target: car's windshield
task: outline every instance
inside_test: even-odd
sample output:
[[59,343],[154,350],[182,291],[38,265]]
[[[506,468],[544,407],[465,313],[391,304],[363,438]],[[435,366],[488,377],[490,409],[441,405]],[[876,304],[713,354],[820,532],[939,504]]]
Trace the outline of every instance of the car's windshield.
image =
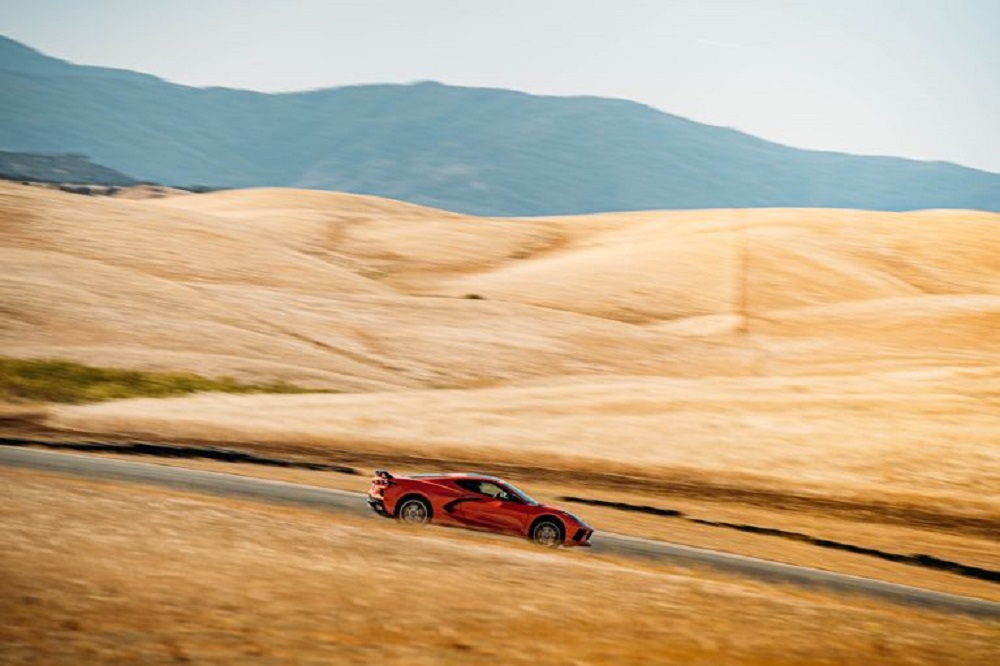
[[507,483],[503,487],[505,491],[521,500],[523,502],[530,505],[537,505],[538,502],[519,489]]

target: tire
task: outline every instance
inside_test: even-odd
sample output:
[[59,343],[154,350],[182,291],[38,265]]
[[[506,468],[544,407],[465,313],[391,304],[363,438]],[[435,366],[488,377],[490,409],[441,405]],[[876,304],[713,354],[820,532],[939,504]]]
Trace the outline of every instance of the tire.
[[560,546],[565,538],[563,526],[554,519],[541,519],[532,526],[530,537],[532,542],[541,546],[551,548],[556,548]]
[[420,497],[409,497],[402,500],[396,509],[396,517],[399,522],[410,525],[422,525],[430,523],[431,519],[431,508],[428,502]]

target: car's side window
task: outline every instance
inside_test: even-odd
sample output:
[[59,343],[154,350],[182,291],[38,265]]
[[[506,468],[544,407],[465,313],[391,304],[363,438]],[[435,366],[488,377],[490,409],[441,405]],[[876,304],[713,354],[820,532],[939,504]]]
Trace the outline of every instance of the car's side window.
[[489,497],[500,500],[514,502],[518,501],[515,495],[495,483],[484,481],[463,479],[455,481],[456,485],[466,490]]
[[512,501],[513,499],[509,493],[498,485],[491,482],[482,482],[480,485],[480,492],[496,499],[507,501]]
[[479,492],[488,496],[495,498],[499,498],[501,491],[499,487],[492,483],[486,482],[481,482]]

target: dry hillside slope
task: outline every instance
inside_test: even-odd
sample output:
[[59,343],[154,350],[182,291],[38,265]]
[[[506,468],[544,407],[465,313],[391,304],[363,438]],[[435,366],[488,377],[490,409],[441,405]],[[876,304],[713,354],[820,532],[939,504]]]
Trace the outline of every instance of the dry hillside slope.
[[93,199],[5,184],[0,188],[0,236],[6,261],[2,279],[6,317],[2,333],[6,353],[19,356],[58,355],[97,363],[274,377],[351,390],[454,386],[566,374],[628,374],[680,376],[829,373],[913,366],[977,366],[996,362],[1000,299],[1000,257],[996,214],[946,210],[906,214],[819,210],[731,210],[602,215],[576,218],[495,220],[471,218],[372,197],[294,190],[250,190],[143,201]]
[[477,449],[485,457],[584,461],[718,474],[726,472],[842,493],[886,493],[944,504],[961,499],[970,512],[995,512],[1000,428],[1000,215],[969,211],[882,213],[844,210],[720,210],[629,213],[542,219],[481,219],[370,197],[307,191],[264,189],[136,201],[88,198],[0,183],[0,238],[4,259],[0,335],[6,356],[70,358],[100,365],[189,370],[258,381],[281,379],[353,395],[220,397],[128,402],[58,410],[51,419],[60,425],[182,437],[255,439],[411,451]]

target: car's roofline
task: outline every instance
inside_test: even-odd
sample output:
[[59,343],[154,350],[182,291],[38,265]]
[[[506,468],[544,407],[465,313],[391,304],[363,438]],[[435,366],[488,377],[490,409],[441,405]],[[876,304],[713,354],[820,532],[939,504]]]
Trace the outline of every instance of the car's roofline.
[[451,473],[434,473],[414,474],[406,475],[407,478],[424,480],[437,479],[461,479],[489,481],[503,483],[508,483],[500,478],[493,475],[471,472],[455,472]]

